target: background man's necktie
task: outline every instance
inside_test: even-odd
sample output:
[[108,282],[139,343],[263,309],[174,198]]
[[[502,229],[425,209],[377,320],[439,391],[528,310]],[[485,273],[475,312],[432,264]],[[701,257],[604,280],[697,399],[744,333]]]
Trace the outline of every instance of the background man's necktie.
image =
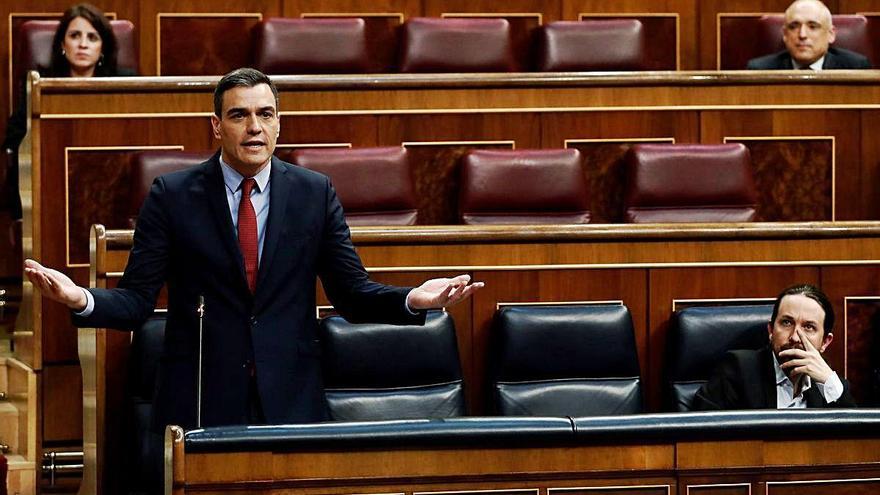
[[256,213],[250,198],[251,193],[256,184],[255,178],[245,178],[241,184],[242,195],[238,211],[238,237],[240,248],[242,254],[249,288],[253,294],[255,291],[258,262],[258,242]]

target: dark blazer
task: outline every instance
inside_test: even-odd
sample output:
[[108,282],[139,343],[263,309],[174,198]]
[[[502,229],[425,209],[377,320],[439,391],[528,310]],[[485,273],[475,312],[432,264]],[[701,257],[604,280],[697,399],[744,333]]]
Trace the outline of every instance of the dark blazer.
[[[772,352],[768,346],[758,350],[739,350],[729,351],[723,358],[706,384],[696,393],[693,403],[693,410],[771,409],[777,409],[776,382]],[[856,407],[855,403],[849,391],[849,385],[846,380],[842,380],[844,391],[840,398],[832,403],[827,403],[815,385],[805,392],[805,399],[808,408],[833,408]]]
[[156,179],[138,217],[131,254],[118,288],[110,290],[90,289],[96,301],[93,313],[87,318],[73,317],[77,326],[135,329],[152,313],[159,290],[167,283],[168,307],[164,347],[157,376],[158,387],[154,400],[153,430],[161,431],[167,423],[192,428],[196,423],[198,343],[198,318],[196,312],[199,295],[205,296],[202,426],[247,423],[249,371],[253,362],[256,372],[256,382],[266,420],[271,424],[319,421],[328,418],[320,373],[320,345],[316,339],[315,290],[317,276],[336,310],[349,320],[415,324],[424,323],[424,314],[413,315],[405,309],[405,298],[409,289],[387,286],[370,281],[355,250],[337,197],[326,176],[271,158],[270,206],[254,296],[249,290],[226,196],[218,154],[200,165]]
[[[824,70],[867,69],[872,68],[868,59],[864,56],[852,51],[831,46],[826,54],[822,66]],[[777,53],[752,59],[747,62],[747,69],[752,70],[794,70],[790,54],[786,49]]]

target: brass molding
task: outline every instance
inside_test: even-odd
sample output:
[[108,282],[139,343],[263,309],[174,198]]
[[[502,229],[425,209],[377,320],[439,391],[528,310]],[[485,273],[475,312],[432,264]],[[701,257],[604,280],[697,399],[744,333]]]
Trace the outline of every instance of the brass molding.
[[289,143],[285,144],[276,144],[276,148],[289,149],[314,148],[351,148],[353,147],[351,143]]
[[510,145],[511,149],[515,151],[516,147],[515,140],[476,140],[474,141],[406,141],[401,143],[401,147],[434,146],[457,145]]
[[225,17],[234,18],[255,18],[262,20],[263,16],[262,13],[225,13],[221,12],[199,13],[163,13],[161,12],[156,14],[156,29],[155,33],[156,45],[156,67],[157,75],[161,76],[161,21],[163,17],[168,18],[221,18]]
[[751,487],[751,483],[724,483],[720,484],[698,484],[692,485],[690,484],[686,485],[686,495],[690,495],[691,488],[722,488],[747,487],[747,494],[751,495],[752,491]]
[[453,12],[451,13],[441,13],[441,18],[537,18],[539,27],[543,25],[543,13],[535,12],[531,13],[513,12],[500,12],[496,13],[492,12]]
[[630,137],[632,138],[604,138],[574,139],[565,139],[563,143],[565,148],[569,148],[569,144],[587,143],[585,144],[594,143],[634,143],[653,142],[675,144],[676,141],[674,137],[668,137],[640,138]]
[[675,312],[677,304],[682,303],[699,303],[694,305],[695,306],[726,305],[724,304],[715,304],[718,303],[741,303],[739,304],[726,304],[729,306],[733,306],[746,305],[752,303],[759,303],[774,302],[776,298],[771,297],[767,298],[712,298],[692,299],[674,298],[672,301],[672,312]]
[[609,486],[583,487],[573,487],[551,488],[547,488],[547,494],[550,495],[576,491],[590,491],[625,490],[640,490],[656,488],[665,488],[667,495],[671,495],[671,485],[667,484],[656,484],[654,485],[631,485]]
[[301,13],[299,18],[345,18],[358,17],[363,18],[367,17],[380,18],[397,18],[401,25],[404,21],[405,17],[403,13],[395,12],[389,12],[383,13],[379,12],[375,13],[341,12],[322,12],[320,13]]
[[70,197],[69,190],[70,186],[69,179],[69,158],[70,152],[93,151],[123,151],[146,150],[184,150],[184,145],[178,145],[136,146],[65,146],[64,151],[64,198],[65,250],[65,264],[66,268],[87,268],[91,265],[88,263],[79,263],[75,264],[71,263],[70,252]]
[[765,481],[765,495],[770,495],[770,490],[771,486],[796,485],[810,485],[817,484],[819,485],[831,483],[843,483],[866,482],[880,482],[880,478],[854,478],[850,479],[833,479],[811,480],[781,481]]
[[523,307],[554,306],[567,306],[590,305],[607,305],[624,306],[624,302],[621,300],[599,300],[595,301],[548,301],[526,302],[504,302],[500,301],[496,302],[496,311],[504,307]]
[[835,221],[836,217],[836,136],[831,136],[739,136],[733,137],[725,136],[722,142],[727,143],[731,141],[737,142],[742,141],[818,141],[831,140],[831,204],[832,208],[831,215],[831,221]]
[[648,12],[638,13],[629,12],[615,13],[584,13],[582,12],[578,14],[578,20],[581,21],[591,18],[603,17],[608,18],[631,18],[646,17],[675,18],[675,30],[676,34],[675,43],[675,49],[676,71],[681,71],[681,51],[680,47],[681,43],[681,29],[680,14],[676,12],[660,13],[652,13]]

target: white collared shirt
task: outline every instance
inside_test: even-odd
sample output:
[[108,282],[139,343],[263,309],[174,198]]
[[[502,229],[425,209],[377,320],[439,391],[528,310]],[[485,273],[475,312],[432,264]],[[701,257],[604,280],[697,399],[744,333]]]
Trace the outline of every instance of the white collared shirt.
[[[809,69],[815,71],[822,71],[825,57],[824,55],[808,66]],[[807,67],[800,64],[792,58],[792,66],[796,69],[806,69]]]
[[[799,394],[794,397],[794,384],[785,373],[780,366],[775,353],[772,353],[775,373],[776,387],[777,409],[802,408],[808,407],[803,393],[811,388],[812,384],[811,378],[806,374],[802,379],[802,386]],[[840,398],[843,392],[843,384],[835,371],[824,384],[817,382],[816,385],[819,391],[828,403],[832,403]]]

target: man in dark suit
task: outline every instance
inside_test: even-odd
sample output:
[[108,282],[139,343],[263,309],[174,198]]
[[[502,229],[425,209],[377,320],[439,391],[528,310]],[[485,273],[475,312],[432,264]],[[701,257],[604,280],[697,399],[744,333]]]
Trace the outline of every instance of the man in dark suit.
[[781,70],[800,69],[823,70],[861,69],[870,69],[871,65],[867,58],[855,52],[829,46],[835,41],[836,32],[829,9],[820,0],[797,0],[786,9],[782,35],[786,50],[773,54],[749,60],[747,68],[753,70]]
[[834,311],[829,300],[817,287],[803,284],[790,287],[781,293],[774,304],[771,320],[768,324],[769,346],[759,350],[735,350],[726,354],[708,381],[695,395],[693,405],[694,410],[814,408],[829,407],[856,407],[847,382],[841,379],[829,366],[821,355],[833,340]]
[[[202,361],[201,426],[313,422],[328,419],[323,393],[315,317],[315,283],[318,276],[336,310],[351,321],[381,321],[399,324],[421,324],[425,309],[448,306],[468,296],[483,284],[469,284],[469,276],[431,280],[414,289],[386,286],[371,281],[354,249],[341,207],[327,177],[272,157],[280,127],[277,90],[268,77],[253,69],[238,69],[221,78],[214,95],[213,134],[221,142],[220,151],[201,165],[156,179],[140,213],[128,265],[116,290],[82,289],[61,273],[28,260],[24,272],[43,295],[70,306],[77,326],[135,329],[152,313],[159,290],[168,285],[168,313],[152,421],[154,431],[161,432],[167,423],[196,428],[199,355]],[[200,345],[197,307],[204,298],[204,341]]]

